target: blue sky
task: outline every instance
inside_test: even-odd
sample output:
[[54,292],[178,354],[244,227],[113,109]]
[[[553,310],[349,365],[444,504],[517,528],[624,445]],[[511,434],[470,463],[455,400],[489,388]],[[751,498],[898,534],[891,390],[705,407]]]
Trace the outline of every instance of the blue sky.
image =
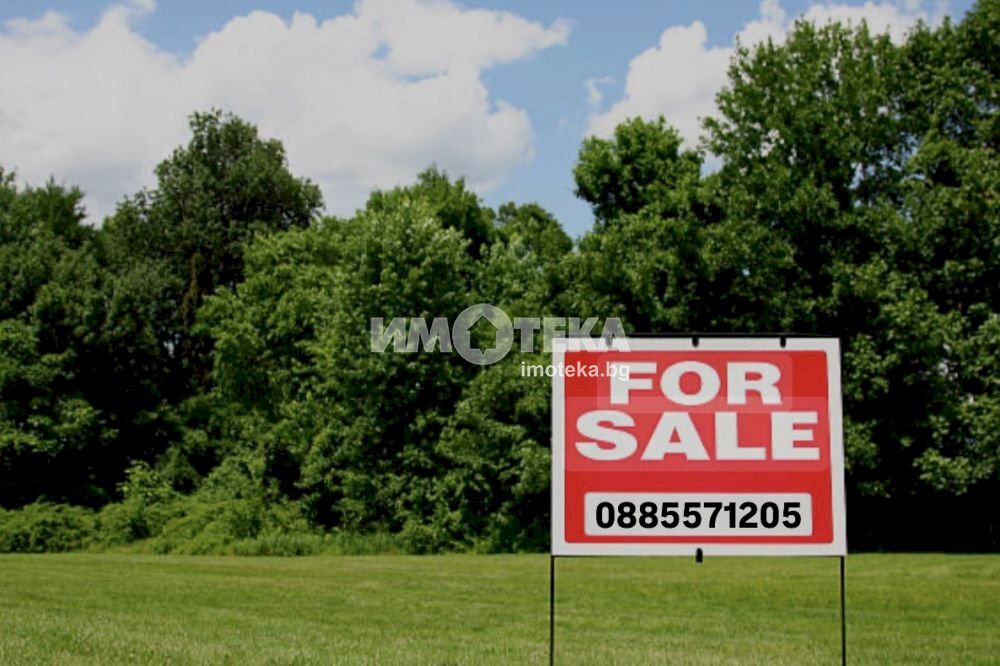
[[499,2],[451,3],[444,0],[275,1],[51,1],[5,0],[0,6],[0,85],[8,92],[0,102],[0,163],[31,183],[53,176],[86,189],[88,208],[97,222],[123,195],[152,184],[151,167],[184,139],[184,115],[213,104],[236,112],[285,142],[294,171],[321,183],[330,212],[349,215],[369,189],[406,181],[431,161],[469,180],[488,203],[537,201],[555,214],[572,236],[580,235],[592,225],[588,207],[572,197],[572,169],[582,138],[590,132],[605,136],[620,118],[665,114],[692,144],[697,136],[697,118],[709,111],[736,33],[744,43],[781,35],[794,18],[803,14],[813,20],[864,18],[898,36],[918,18],[936,22],[944,13],[960,18],[970,1],[836,3],[799,1],[731,2]]

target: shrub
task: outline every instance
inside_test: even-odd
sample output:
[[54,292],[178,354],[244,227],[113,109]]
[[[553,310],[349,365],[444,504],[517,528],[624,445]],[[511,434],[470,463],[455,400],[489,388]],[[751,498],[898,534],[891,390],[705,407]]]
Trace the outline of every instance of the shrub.
[[168,483],[146,463],[140,462],[130,467],[126,474],[126,481],[118,487],[123,497],[122,502],[105,505],[97,516],[95,537],[102,545],[123,545],[158,534],[166,523],[184,512],[184,498],[170,488]]
[[26,553],[59,552],[81,549],[90,544],[94,533],[95,517],[93,511],[83,507],[39,502],[11,511],[0,510],[0,552],[9,553],[19,552]]

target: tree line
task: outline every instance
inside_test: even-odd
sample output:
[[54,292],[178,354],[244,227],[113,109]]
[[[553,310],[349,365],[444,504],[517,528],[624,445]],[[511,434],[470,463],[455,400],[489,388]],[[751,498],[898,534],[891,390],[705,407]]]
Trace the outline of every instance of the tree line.
[[1000,268],[998,69],[1000,2],[981,0],[960,23],[916,27],[901,45],[861,27],[796,25],[784,43],[738,49],[699,147],[686,147],[666,121],[628,120],[609,138],[584,139],[574,171],[576,194],[593,207],[594,228],[574,242],[549,212],[533,203],[487,207],[463,182],[432,166],[408,186],[377,192],[349,219],[323,215],[319,188],[290,172],[282,146],[237,117],[216,110],[191,116],[191,138],[156,167],[156,185],[123,200],[99,228],[85,225],[79,190],[54,184],[19,188],[11,172],[0,174],[0,552],[136,545],[160,552],[307,552],[364,543],[422,552],[459,548],[492,551],[546,549],[548,541],[549,381],[520,375],[520,362],[547,363],[545,353],[515,354],[482,369],[453,354],[374,354],[369,350],[371,317],[455,317],[469,305],[486,301],[518,315],[619,317],[628,333],[720,332],[830,334],[842,337],[850,544],[870,548],[997,548],[1000,480]]

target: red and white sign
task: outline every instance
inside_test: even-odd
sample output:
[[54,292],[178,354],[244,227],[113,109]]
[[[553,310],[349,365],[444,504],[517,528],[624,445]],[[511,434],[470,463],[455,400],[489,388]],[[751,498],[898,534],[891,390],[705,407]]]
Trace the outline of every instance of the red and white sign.
[[846,543],[839,340],[818,338],[775,338],[699,338],[621,339],[606,343],[592,339],[572,338],[553,341],[552,547],[553,555],[694,555],[698,547],[707,555],[846,555]]

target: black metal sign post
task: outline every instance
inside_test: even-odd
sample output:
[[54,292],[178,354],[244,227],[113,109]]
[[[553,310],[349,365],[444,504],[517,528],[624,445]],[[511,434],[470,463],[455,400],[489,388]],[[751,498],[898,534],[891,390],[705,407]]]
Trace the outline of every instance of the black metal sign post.
[[[549,579],[549,666],[555,666],[555,604],[556,582],[556,555],[550,554]],[[841,555],[839,559],[840,585],[839,584],[840,598],[840,642],[841,662],[842,666],[846,666],[847,662],[846,598],[846,587],[845,556]],[[703,563],[703,552],[700,548],[696,550],[696,563]]]
[[550,579],[549,592],[549,662],[550,666],[554,666],[555,648],[555,591],[556,587],[555,576],[555,566],[556,556],[550,553],[550,560],[549,575]]
[[840,555],[840,609],[841,631],[841,662],[842,666],[846,666],[847,660],[847,644],[846,621],[846,609],[845,556]]

